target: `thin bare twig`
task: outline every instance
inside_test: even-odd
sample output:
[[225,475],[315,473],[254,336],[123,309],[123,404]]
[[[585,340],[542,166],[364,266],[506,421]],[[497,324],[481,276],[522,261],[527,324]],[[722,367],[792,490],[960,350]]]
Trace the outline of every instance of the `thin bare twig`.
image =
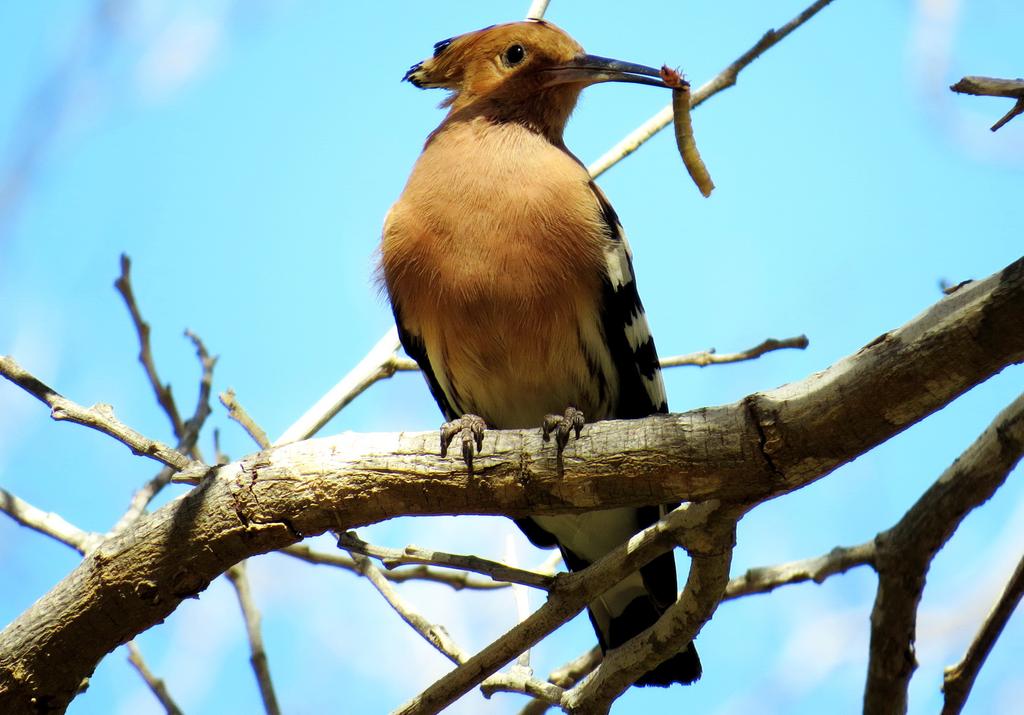
[[956,291],[973,282],[973,279],[967,279],[955,284],[944,278],[939,280],[939,287],[944,295],[950,295],[956,292]]
[[482,682],[480,688],[484,696],[489,699],[495,692],[509,692],[526,694],[547,704],[559,705],[565,692],[563,688],[548,682],[542,682],[528,675],[528,670],[517,666],[509,673],[494,673]]
[[990,128],[991,131],[995,132],[1011,120],[1017,116],[1024,114],[1024,98],[1022,98],[1017,100],[1013,107]]
[[19,524],[51,537],[83,554],[95,547],[103,539],[100,535],[80,529],[67,521],[58,514],[41,510],[4,489],[0,488],[0,510],[6,513]]
[[226,575],[236,592],[245,623],[251,652],[250,661],[255,674],[265,709],[268,715],[280,715],[280,709],[278,705],[270,673],[268,660],[264,646],[260,627],[261,617],[253,601],[246,569],[246,561],[242,560],[227,570]]
[[813,558],[785,563],[773,566],[749,569],[741,576],[731,579],[725,590],[723,601],[734,599],[754,594],[768,593],[781,586],[811,581],[820,584],[831,576],[843,573],[858,566],[873,564],[875,552],[874,540],[852,547],[836,547],[826,554]]
[[[490,579],[475,578],[465,571],[436,570],[426,566],[414,566],[382,571],[382,576],[395,583],[416,580],[429,581],[446,585],[457,591],[465,589],[482,590],[490,590],[507,588],[511,585],[506,582],[497,582]],[[329,565],[345,569],[356,573],[360,572],[353,559],[345,554],[329,553],[317,551],[303,544],[295,544],[279,550],[277,552],[317,565]]]
[[172,468],[166,466],[133,494],[128,508],[111,530],[111,534],[119,533],[129,526],[145,513],[149,505],[156,496],[165,486],[171,482],[172,478],[177,472]]
[[769,338],[758,345],[743,351],[733,353],[717,354],[714,349],[664,358],[660,362],[662,368],[692,365],[702,367],[709,365],[731,363],[756,359],[766,353],[783,349],[804,349],[810,344],[805,334],[795,337],[780,339]]
[[230,462],[230,457],[221,450],[219,429],[214,428],[212,437],[215,457],[215,463],[218,465],[223,465]]
[[194,345],[200,363],[201,371],[197,404],[193,415],[185,422],[178,446],[179,450],[187,454],[191,454],[197,459],[202,461],[202,457],[198,450],[197,444],[199,435],[202,427],[211,413],[210,396],[212,387],[213,371],[218,357],[210,355],[201,339],[192,330],[186,330],[184,334]]
[[271,444],[266,432],[256,423],[238,401],[234,389],[230,388],[224,392],[220,393],[219,398],[223,406],[228,409],[228,416],[239,424],[245,430],[261,449],[269,448]]
[[1024,98],[1022,98],[1017,100],[1013,107],[990,127],[990,131],[994,132],[998,130],[1012,119],[1024,113]]
[[[197,335],[186,329],[185,334],[193,343],[201,368],[197,405],[191,418],[183,423],[169,383],[163,384],[158,376],[150,340],[151,327],[143,318],[134,294],[130,275],[131,261],[125,253],[120,256],[121,275],[113,284],[121,295],[130,314],[138,336],[140,349],[139,360],[145,371],[158,403],[171,421],[172,431],[177,440],[176,450],[201,462],[203,457],[197,446],[200,431],[210,413],[209,397],[216,358],[210,356],[204,344]],[[177,470],[165,467],[134,493],[128,509],[111,530],[112,535],[118,533],[144,513],[150,503],[169,482]]]
[[555,574],[559,569],[563,562],[561,553],[557,550],[552,550],[545,560],[532,570],[537,573],[546,574]]
[[[534,678],[531,666],[531,649],[527,648],[520,653],[509,672],[494,673],[481,683],[480,689],[485,698],[489,699],[495,692],[513,692],[526,694],[550,703],[559,703],[563,694],[563,689],[550,683],[541,682]],[[521,584],[513,584],[512,588],[518,624],[524,622],[530,615],[529,601],[527,588]],[[515,542],[512,534],[506,534],[505,561],[514,568],[517,564]]]
[[[736,84],[739,73],[766,51],[803,24],[833,0],[817,0],[780,29],[767,31],[756,44],[717,75],[692,93],[690,108],[695,108],[712,96]],[[671,122],[673,117],[673,107],[670,103],[621,140],[597,160],[588,166],[591,176],[595,178],[606,171],[633,152]]]
[[556,669],[550,674],[549,681],[564,688],[570,687],[594,670],[603,661],[603,655],[599,646],[594,646],[590,650]]
[[395,355],[389,362],[391,366],[393,366],[396,372],[405,371],[419,371],[419,366],[415,361],[410,358],[405,358]]
[[457,665],[464,663],[467,659],[465,653],[454,643],[444,626],[431,623],[423,616],[411,608],[397,592],[378,568],[365,556],[353,552],[352,556],[358,569],[372,584],[401,618],[428,642]]
[[391,377],[399,368],[395,353],[400,344],[396,327],[392,327],[385,334],[358,364],[324,395],[301,417],[294,423],[274,442],[275,446],[305,439],[313,435],[355,398],[379,380]]
[[992,648],[1024,595],[1024,558],[1022,556],[1001,595],[985,620],[963,657],[957,664],[946,669],[944,673],[943,693],[945,699],[941,715],[959,715],[970,693],[976,677]]
[[131,262],[128,255],[122,253],[120,258],[121,274],[114,282],[114,286],[121,295],[128,309],[138,335],[140,350],[138,358],[144,369],[155,394],[157,401],[170,420],[173,434],[176,439],[181,439],[184,431],[184,426],[176,405],[170,384],[162,382],[158,375],[152,352],[150,338],[151,328],[142,316],[133,293],[130,277]]
[[[0,373],[51,407],[51,415],[58,420],[65,419],[96,429],[126,444],[135,454],[151,457],[167,465],[149,483],[136,492],[126,513],[114,528],[115,533],[138,518],[175,472],[200,463],[185,456],[191,452],[200,457],[196,444],[200,430],[210,412],[209,395],[215,358],[210,357],[200,339],[190,332],[185,332],[195,345],[202,369],[198,402],[194,416],[182,424],[169,385],[162,386],[157,375],[149,340],[149,326],[141,317],[130,285],[130,261],[126,255],[121,255],[121,277],[114,283],[128,306],[140,340],[140,358],[161,406],[168,415],[178,442],[177,450],[147,438],[118,421],[109,405],[97,405],[91,408],[84,408],[63,397],[23,369],[11,357],[0,358]],[[102,536],[78,529],[56,514],[43,512],[4,490],[0,490],[0,507],[21,523],[53,537],[85,554],[102,541]],[[181,711],[170,696],[163,681],[151,673],[134,642],[128,642],[129,660],[170,715],[180,715]]]
[[[702,367],[711,365],[753,360],[769,352],[785,349],[807,349],[809,341],[805,334],[783,339],[768,338],[756,346],[737,353],[717,354],[715,349],[662,358],[660,364],[662,368],[693,365]],[[393,367],[395,371],[418,371],[419,367],[412,359],[395,356],[386,359],[389,369]],[[385,379],[393,373],[381,375],[378,379]]]
[[[549,676],[548,681],[564,689],[572,687],[584,677],[593,671],[603,661],[603,655],[599,646],[595,646],[585,653],[555,670]],[[519,715],[542,715],[548,711],[553,703],[539,698],[530,701],[521,709]]]
[[542,19],[551,0],[532,0],[530,6],[526,15],[526,19]]
[[[210,356],[200,338],[189,330],[184,333],[194,344],[201,368],[200,386],[196,409],[191,417],[184,423],[177,447],[178,451],[187,454],[192,453],[198,459],[202,459],[196,444],[201,430],[211,412],[209,400],[216,357]],[[136,521],[146,510],[155,497],[168,485],[176,471],[169,467],[165,467],[133,494],[129,507],[111,530],[112,534],[120,533],[125,528]]]
[[[530,614],[529,593],[526,586],[514,582],[512,586],[512,593],[516,610],[517,622],[523,622]],[[514,568],[518,568],[518,561],[516,555],[515,539],[512,534],[506,534],[504,556],[506,563]],[[528,671],[527,675],[532,676],[531,661],[531,650],[527,649],[518,655],[516,664],[523,670]]]
[[171,697],[164,681],[153,674],[148,667],[134,641],[127,641],[126,646],[129,653],[128,661],[138,672],[155,696],[163,706],[168,715],[182,715],[182,712]]
[[982,96],[991,96],[1013,98],[1017,100],[1012,108],[990,128],[994,133],[1012,119],[1024,112],[1024,79],[1003,79],[978,76],[966,76],[950,87],[953,92]]
[[2,356],[0,360],[0,374],[51,408],[51,417],[56,420],[67,420],[99,431],[126,445],[136,455],[149,457],[179,471],[197,464],[187,456],[163,443],[146,437],[117,420],[110,405],[98,404],[90,408],[85,408],[59,394],[26,371],[11,356]]
[[372,545],[362,540],[353,531],[338,535],[338,548],[379,559],[389,569],[406,564],[422,564],[464,570],[488,576],[497,582],[516,583],[544,590],[550,589],[554,580],[553,576],[533,572],[516,568],[497,562],[471,555],[459,555],[425,549],[410,545],[401,550]]

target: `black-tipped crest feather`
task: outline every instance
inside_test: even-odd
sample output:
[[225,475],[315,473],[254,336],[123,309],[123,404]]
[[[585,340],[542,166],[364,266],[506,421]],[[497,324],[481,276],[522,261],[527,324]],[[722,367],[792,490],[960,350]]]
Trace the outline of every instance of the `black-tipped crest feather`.
[[433,57],[436,58],[450,45],[454,38],[455,37],[451,37],[440,41],[434,44]]

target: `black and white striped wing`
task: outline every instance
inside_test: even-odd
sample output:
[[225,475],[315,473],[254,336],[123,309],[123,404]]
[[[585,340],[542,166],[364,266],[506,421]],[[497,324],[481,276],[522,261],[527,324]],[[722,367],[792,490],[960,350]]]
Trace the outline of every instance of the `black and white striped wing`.
[[658,356],[638,291],[632,265],[631,252],[624,230],[614,210],[600,188],[591,181],[591,187],[601,209],[610,241],[605,251],[607,274],[602,286],[601,322],[608,350],[619,379],[619,389],[610,418],[638,418],[657,413],[668,413],[668,406]]

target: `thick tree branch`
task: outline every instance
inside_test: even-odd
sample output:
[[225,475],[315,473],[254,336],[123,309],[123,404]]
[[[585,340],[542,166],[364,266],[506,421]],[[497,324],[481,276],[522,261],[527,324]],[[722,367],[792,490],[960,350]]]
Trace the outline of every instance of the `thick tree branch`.
[[992,496],[1024,454],[1024,394],[996,416],[993,422],[918,500],[895,526],[876,537],[875,567],[879,575],[879,584],[871,619],[870,653],[863,711],[868,715],[906,711],[907,687],[917,665],[914,650],[917,609],[932,558],[953,534],[965,516]]
[[517,516],[712,498],[754,504],[809,484],[915,423],[1005,367],[1023,360],[1024,259],[990,277],[970,284],[944,298],[903,327],[879,337],[853,355],[804,380],[724,406],[638,420],[591,424],[565,451],[565,478],[559,478],[554,454],[534,431],[492,431],[471,479],[458,459],[441,459],[436,453],[436,433],[350,434],[282,446],[212,470],[197,489],[144,517],[88,554],[78,567],[0,633],[0,711],[20,715],[41,700],[62,708],[105,653],[169,615],[183,599],[202,591],[210,581],[243,558],[283,547],[331,528],[352,528],[401,515],[478,513]]
[[1022,557],[997,602],[985,620],[961,661],[944,672],[943,692],[945,697],[942,715],[959,715],[970,693],[976,677],[992,648],[1024,595],[1024,557]]

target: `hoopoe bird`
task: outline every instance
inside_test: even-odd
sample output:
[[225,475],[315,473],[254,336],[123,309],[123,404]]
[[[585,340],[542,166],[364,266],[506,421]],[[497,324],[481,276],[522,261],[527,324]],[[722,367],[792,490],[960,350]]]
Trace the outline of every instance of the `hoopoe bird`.
[[[441,429],[442,455],[453,438],[461,434],[464,457],[471,470],[474,447],[480,449],[484,428],[542,428],[557,435],[559,455],[572,430],[578,435],[584,419],[637,418],[668,411],[658,358],[635,283],[629,245],[615,212],[582,163],[563,144],[563,131],[583,87],[616,80],[665,87],[656,69],[589,55],[569,35],[549,22],[533,20],[494,26],[438,42],[431,57],[411,67],[403,78],[417,87],[449,89],[447,116],[429,137],[401,195],[385,219],[380,254],[380,276],[391,303],[403,348],[419,365],[447,422]],[[659,518],[671,504],[519,519],[516,523],[537,547],[559,547],[569,570],[583,569]],[[662,555],[594,600],[588,610],[602,650],[615,649],[653,624],[676,598],[677,580],[672,552]],[[700,660],[692,643],[637,680],[638,685],[690,684],[701,676]]]

